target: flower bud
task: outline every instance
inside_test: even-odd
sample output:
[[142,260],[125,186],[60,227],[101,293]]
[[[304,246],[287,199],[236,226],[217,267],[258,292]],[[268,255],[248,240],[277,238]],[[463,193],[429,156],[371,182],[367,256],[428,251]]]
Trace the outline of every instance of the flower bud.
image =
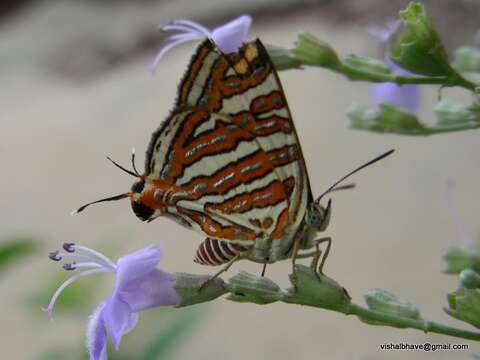
[[[398,316],[414,319],[421,319],[420,314],[417,308],[406,300],[395,297],[393,294],[382,289],[372,289],[364,296],[368,307],[372,310]],[[375,325],[383,325],[383,322],[361,319],[363,321]]]
[[[453,128],[457,128],[461,126],[470,127],[478,127],[480,124],[480,106],[476,104],[467,105],[447,100],[443,100],[435,105],[434,110],[438,118],[437,127],[446,129]],[[475,252],[476,260],[478,265],[480,259],[477,257],[479,256],[478,251]]]
[[460,288],[460,289],[447,295],[447,299],[449,304],[449,308],[443,309],[450,315],[458,319],[469,323],[478,328],[480,328],[480,292],[476,289]]
[[461,46],[454,51],[454,63],[457,68],[462,71],[467,71],[480,72],[480,51],[477,47],[465,46]]
[[334,310],[340,312],[347,313],[350,305],[350,297],[345,289],[334,280],[322,274],[316,275],[312,269],[303,265],[295,265],[296,272],[293,276],[293,273],[290,277],[294,287],[288,290],[288,293],[282,301],[288,302]]
[[292,51],[296,58],[305,64],[326,67],[334,67],[340,63],[337,55],[330,45],[317,39],[312,35],[307,33],[299,34],[296,46]]
[[480,288],[480,274],[471,269],[466,269],[461,272],[459,276],[459,280],[463,287],[467,289],[476,289]]
[[174,288],[181,299],[180,303],[175,307],[181,307],[209,301],[214,299],[224,294],[228,291],[223,280],[217,277],[213,279],[207,275],[199,275],[184,273],[175,273],[175,281]]
[[280,287],[271,280],[265,277],[253,275],[244,271],[242,271],[230,279],[228,283],[229,290],[232,294],[227,299],[240,302],[251,302],[259,304],[268,304],[280,300],[283,296]]
[[383,75],[393,75],[392,69],[384,62],[380,60],[368,57],[361,56],[353,54],[351,54],[344,57],[342,61],[343,65],[349,69],[349,76],[353,79],[355,79],[357,75],[360,80],[369,79],[370,73],[373,77],[378,74]]
[[296,69],[301,68],[301,61],[294,56],[290,50],[275,46],[269,45],[271,46],[267,46],[267,51],[270,57],[273,62],[274,66],[277,71],[292,69]]
[[347,114],[351,121],[350,126],[355,129],[375,131],[376,132],[383,132],[412,135],[429,135],[432,131],[419,122],[416,116],[410,113],[403,111],[397,107],[386,103],[380,103],[377,108],[371,108],[367,106],[357,104],[353,105]]
[[448,60],[447,53],[438,35],[430,18],[426,12],[424,6],[418,2],[411,2],[406,10],[400,11],[400,15],[403,22],[403,25],[389,43],[387,47],[387,56],[403,68],[417,74],[429,76],[443,76],[452,77],[456,74],[449,64]]

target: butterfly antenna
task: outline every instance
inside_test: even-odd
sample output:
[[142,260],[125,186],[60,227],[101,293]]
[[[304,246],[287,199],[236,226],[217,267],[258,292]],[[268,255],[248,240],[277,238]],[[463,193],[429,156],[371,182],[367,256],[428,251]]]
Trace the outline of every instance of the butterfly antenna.
[[74,215],[81,212],[87,207],[93,204],[99,203],[102,202],[114,201],[129,197],[132,194],[129,192],[127,193],[126,193],[110,197],[102,199],[88,203],[82,206],[76,210],[71,213],[71,215]]
[[132,147],[131,160],[133,170],[137,177],[141,177],[141,176],[138,171],[136,167],[135,160],[135,149],[136,148]]
[[351,183],[349,184],[348,184],[337,186],[333,188],[329,191],[329,193],[342,190],[347,190],[355,188],[356,185],[352,183]]
[[139,173],[133,172],[125,168],[113,160],[108,156],[106,156],[107,159],[114,164],[114,165],[122,170],[127,173],[135,177],[140,177]]
[[376,162],[377,162],[390,155],[394,152],[394,148],[378,156],[357,168],[347,174],[341,178],[337,181],[318,197],[314,202],[318,204],[322,198],[324,196],[330,192],[344,188],[346,185],[342,187],[337,187],[337,185],[349,177],[361,170],[371,165]]

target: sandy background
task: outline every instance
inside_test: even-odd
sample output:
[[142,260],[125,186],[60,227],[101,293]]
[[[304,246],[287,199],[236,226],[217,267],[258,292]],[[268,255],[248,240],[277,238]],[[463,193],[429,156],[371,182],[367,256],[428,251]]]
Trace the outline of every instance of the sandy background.
[[[250,10],[253,2],[209,2],[209,8],[191,6],[185,1],[139,6],[123,1],[114,12],[108,5],[95,7],[89,2],[36,2],[3,22],[0,29],[0,162],[3,168],[0,183],[0,235],[35,234],[43,239],[41,251],[46,252],[69,240],[106,250],[112,246],[121,254],[152,243],[161,243],[166,255],[161,266],[170,271],[209,273],[214,270],[191,263],[201,236],[162,218],[148,225],[136,220],[127,201],[96,206],[73,218],[68,213],[87,201],[126,191],[133,180],[109,164],[103,156],[107,154],[127,165],[132,145],[137,149],[140,164],[151,133],[168,112],[175,97],[176,86],[194,46],[183,46],[166,56],[154,77],[146,69],[161,39],[152,31],[157,24],[179,17],[205,19],[209,9],[217,10],[208,20],[215,25],[230,15]],[[316,69],[280,73],[300,137],[315,195],[320,193],[345,172],[388,149],[396,148],[395,155],[355,176],[356,190],[333,194],[333,217],[328,232],[335,241],[325,271],[347,288],[355,302],[363,302],[361,295],[374,286],[386,289],[417,304],[425,318],[462,326],[442,312],[446,294],[456,288],[456,279],[440,273],[445,266],[441,258],[449,246],[462,244],[445,201],[445,181],[450,176],[457,182],[456,200],[463,220],[472,231],[478,231],[479,133],[474,131],[421,138],[381,135],[349,130],[345,110],[354,102],[369,102],[369,84],[348,82],[338,75]],[[177,346],[170,359],[431,359],[470,359],[480,346],[470,341],[471,351],[450,353],[380,352],[381,343],[399,342],[464,343],[468,341],[414,331],[367,326],[353,318],[310,308],[279,304],[265,306],[241,305],[221,299],[198,308],[206,314],[190,335]],[[44,283],[55,267],[40,252],[0,279],[0,346],[3,359],[34,359],[46,345],[83,343],[83,329],[89,309],[80,311],[82,316],[74,324],[59,316],[53,323],[19,305],[23,297]],[[299,31],[307,30],[334,45],[340,53],[376,54],[376,43],[364,31],[362,21],[331,21],[332,9],[327,12],[287,11],[270,18],[261,15],[249,34],[275,45],[290,47]],[[424,88],[420,116],[428,120],[437,95],[435,88]],[[287,286],[288,261],[270,266],[266,275]],[[260,265],[242,262],[232,268],[230,275],[241,269],[259,273]],[[468,101],[467,93],[444,90],[443,95]],[[150,39],[136,49],[135,37],[150,32]]]

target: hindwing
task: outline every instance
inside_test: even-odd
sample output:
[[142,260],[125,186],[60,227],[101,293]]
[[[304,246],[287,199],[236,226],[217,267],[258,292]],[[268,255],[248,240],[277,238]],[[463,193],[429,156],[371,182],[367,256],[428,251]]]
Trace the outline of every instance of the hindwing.
[[163,197],[167,202],[167,212],[207,234],[211,238],[243,242],[266,236],[275,239],[280,238],[290,226],[295,229],[303,219],[307,203],[312,197],[305,165],[298,139],[281,85],[269,57],[260,41],[244,44],[236,54],[221,54],[208,39],[199,46],[180,85],[175,110],[167,120],[152,136],[146,159],[146,175],[153,181],[160,181],[170,192]]

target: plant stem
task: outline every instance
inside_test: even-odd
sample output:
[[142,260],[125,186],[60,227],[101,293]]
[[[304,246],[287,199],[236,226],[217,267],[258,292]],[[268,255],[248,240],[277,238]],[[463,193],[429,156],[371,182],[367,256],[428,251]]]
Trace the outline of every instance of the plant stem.
[[462,87],[473,92],[475,92],[478,86],[459,75],[452,78],[448,77],[429,77],[425,76],[419,77],[409,77],[392,74],[366,71],[360,68],[353,67],[341,61],[337,66],[330,67],[331,70],[344,75],[350,79],[355,80],[375,82],[392,82],[400,85],[411,84],[422,84],[441,85],[451,87],[457,86]]
[[335,63],[324,64],[320,62],[316,63],[303,61],[302,58],[295,55],[294,51],[283,49],[270,49],[269,52],[276,65],[278,70],[298,69],[302,66],[306,66],[321,67],[336,72],[345,76],[349,79],[353,81],[382,82],[392,82],[400,85],[409,84],[421,84],[440,85],[450,87],[458,86],[464,88],[473,92],[477,92],[480,85],[474,83],[464,78],[463,76],[453,69],[450,76],[403,76],[392,73],[370,70],[367,68],[358,67],[340,59]]
[[424,331],[426,333],[430,332],[447,335],[455,337],[479,341],[480,339],[480,333],[454,328],[449,326],[426,320],[401,317],[391,314],[376,311],[365,308],[355,304],[351,304],[346,315],[355,315],[361,319],[369,320],[384,323],[385,326],[390,326],[406,328],[412,328]]

